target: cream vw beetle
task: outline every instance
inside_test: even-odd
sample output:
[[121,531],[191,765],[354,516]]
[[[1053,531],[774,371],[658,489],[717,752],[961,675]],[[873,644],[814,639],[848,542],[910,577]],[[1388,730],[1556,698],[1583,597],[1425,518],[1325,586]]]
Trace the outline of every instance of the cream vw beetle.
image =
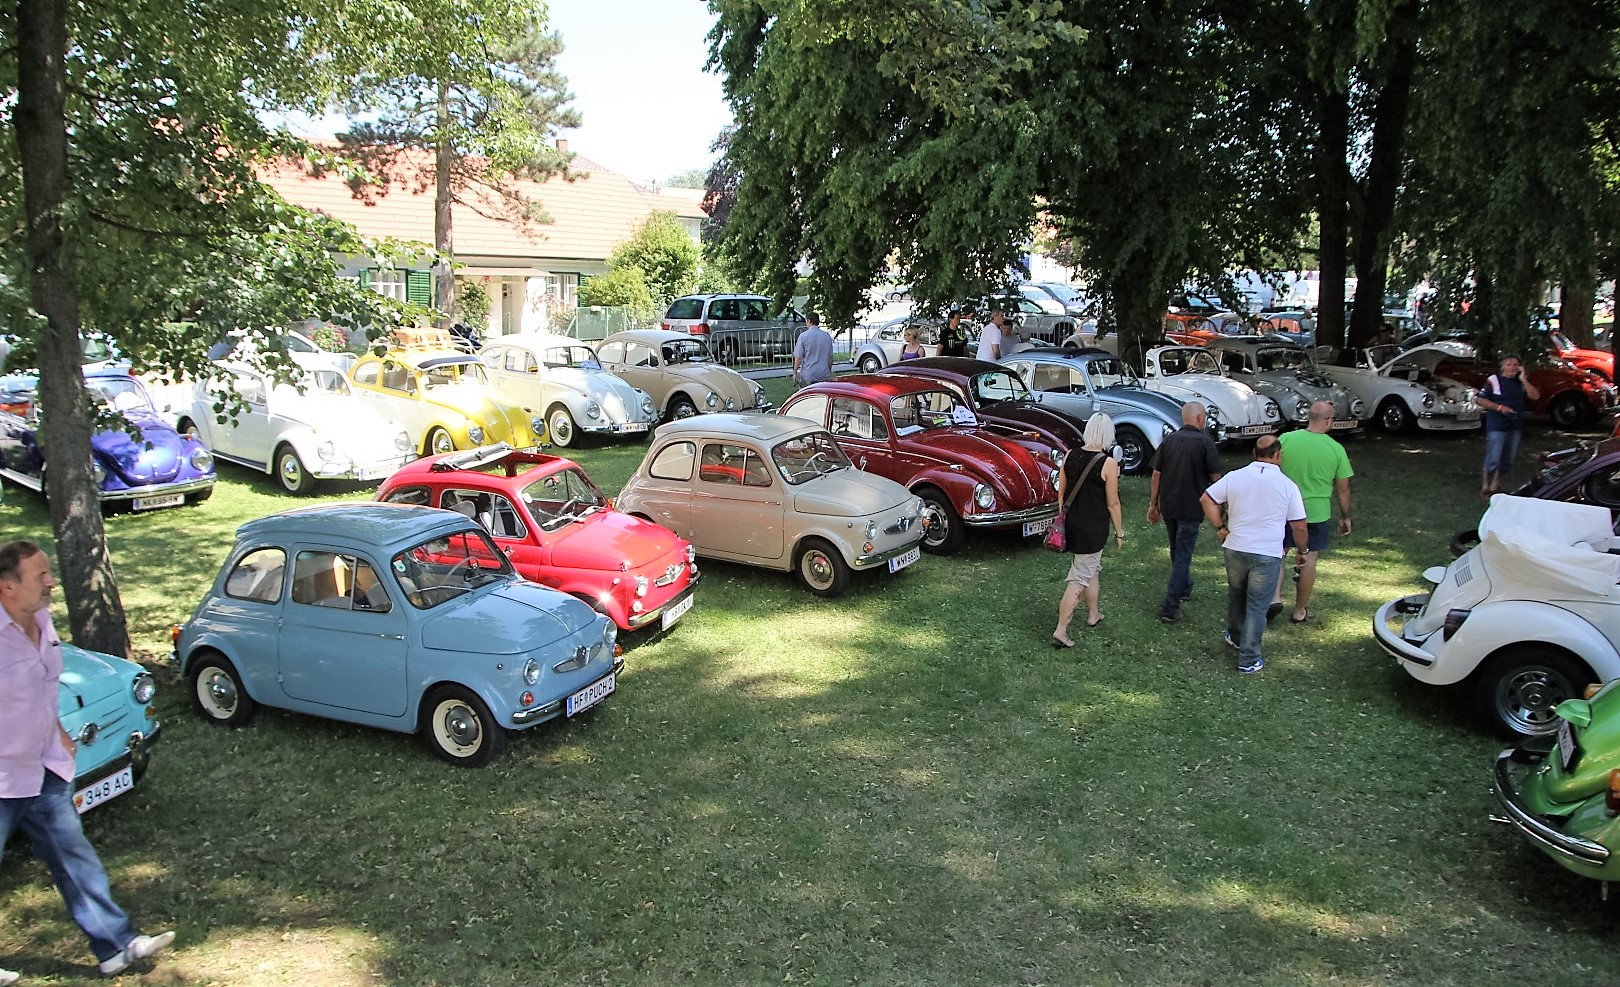
[[683,333],[658,330],[630,330],[609,335],[597,347],[597,356],[605,369],[648,393],[665,418],[678,419],[709,412],[768,411],[773,409],[760,386],[737,372],[713,362],[707,345],[700,339]]
[[539,333],[526,333],[493,338],[478,353],[498,391],[524,407],[542,409],[551,443],[564,449],[575,444],[582,434],[644,436],[658,419],[657,409],[647,393],[605,370],[591,347],[575,338]]
[[855,469],[823,426],[802,419],[771,415],[722,413],[666,424],[659,429],[643,462],[616,500],[617,510],[663,525],[691,541],[699,555],[795,573],[810,591],[822,597],[836,597],[847,589],[853,571],[881,569],[894,573],[918,560],[925,527],[923,501],[897,482]]
[[1415,429],[1445,431],[1476,430],[1482,426],[1482,415],[1475,402],[1475,391],[1464,382],[1437,374],[1436,369],[1444,360],[1453,358],[1452,354],[1432,346],[1401,352],[1399,346],[1385,345],[1362,350],[1355,367],[1320,365],[1321,371],[1337,383],[1349,389],[1373,409],[1373,418],[1383,430],[1398,433]]
[[1182,402],[1197,401],[1206,406],[1213,436],[1218,442],[1257,437],[1282,431],[1284,422],[1276,400],[1258,393],[1250,386],[1228,377],[1216,356],[1202,346],[1168,346],[1151,349],[1146,355],[1144,386]]

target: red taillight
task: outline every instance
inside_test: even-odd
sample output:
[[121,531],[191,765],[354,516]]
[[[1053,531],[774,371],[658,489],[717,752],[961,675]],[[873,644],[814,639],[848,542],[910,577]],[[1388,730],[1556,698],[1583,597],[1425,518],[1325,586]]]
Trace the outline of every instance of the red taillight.
[[1590,701],[1602,688],[1602,683],[1589,683],[1586,687],[1583,693],[1583,698]]
[[174,624],[171,628],[171,646],[177,646],[179,637],[181,634],[184,625],[180,624]]
[[663,331],[674,331],[673,327],[666,321],[660,323],[661,327]]
[[706,335],[710,333],[710,326],[706,323],[697,323],[691,327],[690,331],[692,335]]
[[1620,813],[1620,769],[1614,769],[1609,772],[1608,787],[1606,798],[1607,809],[1612,813]]

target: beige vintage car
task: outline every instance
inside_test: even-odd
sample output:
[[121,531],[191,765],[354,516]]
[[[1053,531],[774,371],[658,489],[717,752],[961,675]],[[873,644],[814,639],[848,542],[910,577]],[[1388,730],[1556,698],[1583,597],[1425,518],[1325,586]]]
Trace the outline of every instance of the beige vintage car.
[[690,541],[700,556],[794,572],[812,593],[831,598],[846,591],[854,571],[881,569],[894,573],[918,560],[924,532],[924,503],[901,484],[854,468],[831,435],[817,423],[772,415],[719,413],[666,424],[658,429],[644,461],[616,500],[617,510],[661,524]]
[[630,330],[609,335],[597,347],[597,356],[604,369],[649,394],[665,418],[672,420],[710,412],[771,411],[773,407],[758,384],[713,360],[704,340],[683,333],[659,330]]

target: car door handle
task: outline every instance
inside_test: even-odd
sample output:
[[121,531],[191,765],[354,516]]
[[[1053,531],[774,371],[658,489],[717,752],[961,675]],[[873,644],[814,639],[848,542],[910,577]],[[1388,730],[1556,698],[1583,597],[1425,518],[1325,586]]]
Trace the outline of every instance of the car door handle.
[[381,638],[387,640],[392,640],[403,641],[405,637],[401,634],[387,634],[386,633],[377,635]]

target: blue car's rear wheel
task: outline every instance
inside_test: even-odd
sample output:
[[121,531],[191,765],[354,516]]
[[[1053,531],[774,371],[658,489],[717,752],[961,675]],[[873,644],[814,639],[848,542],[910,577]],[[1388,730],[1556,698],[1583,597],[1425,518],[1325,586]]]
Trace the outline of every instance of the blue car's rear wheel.
[[478,696],[464,687],[453,685],[442,685],[429,692],[423,702],[421,716],[421,732],[436,755],[453,764],[470,767],[484,767],[505,745],[507,731],[496,723],[488,708]]
[[197,655],[190,670],[191,694],[195,708],[209,721],[224,726],[235,727],[248,723],[256,710],[257,704],[243,687],[240,677],[231,662],[218,652],[210,651]]

